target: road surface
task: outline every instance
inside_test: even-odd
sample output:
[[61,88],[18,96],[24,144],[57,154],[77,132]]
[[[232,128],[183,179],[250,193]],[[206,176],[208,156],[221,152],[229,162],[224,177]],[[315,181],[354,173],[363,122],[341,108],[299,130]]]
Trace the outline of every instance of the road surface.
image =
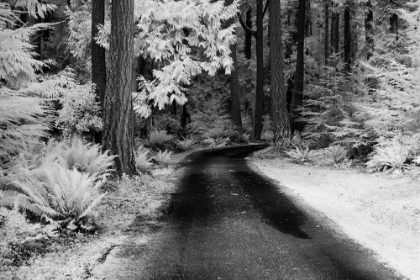
[[254,172],[248,167],[244,158],[264,146],[246,146],[199,152],[193,154],[185,160],[185,173],[179,184],[179,192],[173,195],[165,223],[154,239],[133,258],[141,258],[142,268],[131,267],[137,274],[129,273],[120,279],[155,279],[159,280],[174,279],[225,279],[229,280],[294,279],[333,279],[376,280],[398,279],[392,272],[376,261],[368,251],[347,240],[340,238],[325,226],[313,220],[292,203],[270,180]]

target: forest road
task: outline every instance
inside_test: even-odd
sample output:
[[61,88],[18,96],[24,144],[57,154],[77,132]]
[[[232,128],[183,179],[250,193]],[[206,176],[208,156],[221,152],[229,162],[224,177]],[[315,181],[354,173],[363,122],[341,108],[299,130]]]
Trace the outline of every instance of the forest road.
[[142,255],[135,257],[142,260],[141,273],[125,277],[128,279],[154,279],[158,280],[175,279],[225,279],[229,280],[294,279],[330,279],[334,280],[345,279],[363,280],[372,279],[384,280],[389,279],[398,279],[393,273],[374,259],[370,252],[347,240],[340,238],[325,226],[314,221],[296,206],[269,180],[263,176],[254,172],[247,164],[245,158],[252,152],[265,147],[261,145],[246,146],[196,152],[186,158],[184,164],[185,172],[179,184],[179,192],[173,195],[166,222],[159,232],[142,251]]

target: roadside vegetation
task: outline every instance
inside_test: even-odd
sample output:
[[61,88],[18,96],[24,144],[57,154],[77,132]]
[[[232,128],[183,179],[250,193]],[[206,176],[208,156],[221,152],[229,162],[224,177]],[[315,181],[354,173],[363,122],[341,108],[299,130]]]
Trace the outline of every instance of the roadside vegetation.
[[[381,177],[417,178],[420,168],[419,93],[419,1],[410,0],[386,1],[367,0],[349,1],[342,0],[326,1],[293,0],[267,1],[265,9],[261,1],[187,1],[118,0],[123,4],[112,6],[110,1],[52,0],[7,0],[0,3],[0,234],[0,278],[33,279],[32,273],[42,279],[54,278],[58,275],[73,279],[88,279],[93,268],[132,231],[149,231],[159,226],[158,218],[165,213],[165,206],[175,185],[174,178],[169,176],[183,156],[198,149],[265,142],[272,146],[260,155],[264,161],[286,158],[303,169],[347,170],[374,173]],[[120,21],[122,14],[133,16],[133,25]],[[420,191],[414,190],[410,195],[420,204]]]

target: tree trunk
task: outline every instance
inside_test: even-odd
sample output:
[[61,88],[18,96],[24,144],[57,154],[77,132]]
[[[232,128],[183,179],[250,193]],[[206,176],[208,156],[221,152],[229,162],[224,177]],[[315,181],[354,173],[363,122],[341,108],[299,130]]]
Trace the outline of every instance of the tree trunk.
[[[284,143],[284,139],[290,138],[290,126],[286,100],[286,90],[284,85],[283,62],[283,55],[281,35],[282,35],[281,22],[281,4],[280,0],[270,0],[270,10],[269,24],[271,28],[270,37],[271,46],[270,49],[270,94],[271,110],[270,110],[274,135],[274,142],[276,145]],[[303,33],[304,31],[304,26],[305,22],[303,19]]]
[[236,43],[230,46],[232,59],[233,61],[233,69],[231,73],[230,79],[231,101],[231,117],[234,124],[237,128],[241,130],[242,128],[241,110],[240,101],[238,82],[238,74],[237,67],[238,67],[236,51]]
[[295,74],[293,91],[290,109],[291,121],[291,127],[292,131],[296,130],[301,131],[303,130],[303,124],[297,121],[298,115],[296,111],[297,107],[302,106],[303,99],[304,77],[304,46],[305,32],[305,28],[306,10],[305,12],[306,4],[306,0],[299,0],[298,15],[298,37],[297,54],[296,69]]
[[347,4],[344,11],[344,53],[345,73],[349,73],[351,69],[351,32],[350,28],[351,18],[351,13],[350,4]]
[[340,20],[339,19],[340,15],[339,12],[332,12],[331,23],[331,45],[333,52],[334,53],[338,53],[339,49],[339,24]]
[[[248,60],[252,58],[252,34],[249,32],[245,32],[245,56]],[[251,30],[252,28],[252,11],[250,8],[246,13],[246,24]]]
[[390,32],[394,34],[396,34],[396,40],[398,40],[398,35],[399,23],[399,19],[397,14],[393,14],[390,19],[390,26],[391,24]]
[[373,35],[374,37],[373,30],[373,13],[371,1],[368,1],[366,5],[367,9],[367,11],[365,15],[365,30],[366,50],[366,59],[368,60],[372,57],[374,49],[374,40]]
[[257,30],[256,41],[257,72],[256,91],[254,114],[253,115],[253,127],[251,136],[251,140],[254,141],[260,140],[262,129],[262,119],[264,104],[264,93],[263,89],[264,77],[264,64],[263,60],[264,54],[264,43],[263,32],[264,34],[263,25],[263,0],[257,0],[257,7],[256,14],[257,12],[256,23]]
[[329,36],[330,32],[329,23],[329,6],[328,2],[330,1],[326,1],[325,8],[325,33],[324,44],[325,52],[325,65],[328,65],[328,60],[330,52],[330,42]]
[[132,175],[137,173],[134,160],[133,145],[132,98],[133,64],[134,50],[133,52],[134,36],[134,0],[121,0],[113,2],[111,14],[111,29],[109,57],[110,64],[108,68],[107,79],[107,84],[104,102],[104,115],[103,150],[110,150],[112,154],[116,155],[115,162],[115,167],[116,171],[119,176],[123,174]]
[[[92,55],[91,59],[92,65],[92,82],[95,86],[96,100],[100,102],[101,109],[104,110],[104,99],[106,88],[106,65],[105,48],[103,48],[97,44],[94,38],[98,35],[98,24],[104,24],[105,16],[105,2],[102,0],[92,0],[92,22],[91,31],[92,36],[91,49]],[[102,143],[102,131],[98,132],[94,132],[94,136],[95,142],[99,144]]]

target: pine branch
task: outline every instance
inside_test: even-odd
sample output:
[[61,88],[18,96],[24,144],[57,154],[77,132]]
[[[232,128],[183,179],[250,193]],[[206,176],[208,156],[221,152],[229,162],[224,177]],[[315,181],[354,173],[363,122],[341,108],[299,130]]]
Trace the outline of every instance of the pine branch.
[[253,30],[246,25],[242,18],[242,16],[239,12],[238,15],[239,21],[241,25],[246,32],[251,34],[252,35],[256,37],[257,35],[257,31]]

